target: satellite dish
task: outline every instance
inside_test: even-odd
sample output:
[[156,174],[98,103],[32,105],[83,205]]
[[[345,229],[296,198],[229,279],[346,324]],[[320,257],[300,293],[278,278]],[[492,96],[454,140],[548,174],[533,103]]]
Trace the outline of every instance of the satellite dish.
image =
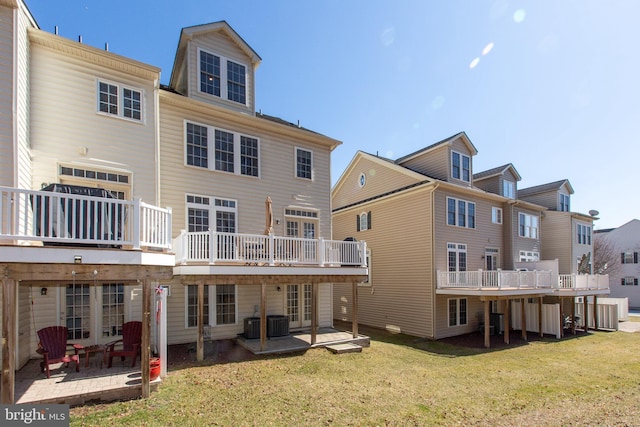
[[588,215],[595,216],[599,215],[599,211],[595,210],[590,210],[589,213],[590,214]]

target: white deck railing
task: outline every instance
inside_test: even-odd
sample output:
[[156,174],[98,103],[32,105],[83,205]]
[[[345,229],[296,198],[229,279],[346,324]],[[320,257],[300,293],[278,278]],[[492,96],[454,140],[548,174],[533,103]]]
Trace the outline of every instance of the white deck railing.
[[476,271],[452,272],[438,271],[437,284],[437,289],[454,288],[491,289],[539,289],[594,290],[609,290],[609,285],[608,275],[559,275],[556,281],[551,271],[510,271],[506,270],[488,271],[478,270]]
[[446,272],[438,271],[437,287],[440,289],[449,288],[499,289],[508,288],[512,289],[529,288],[553,288],[552,272],[548,271],[509,271],[505,270],[491,271],[477,270],[479,271]]
[[332,266],[346,265],[353,266],[366,266],[366,242],[335,241],[320,239],[309,239],[268,235],[229,233],[209,231],[197,232],[187,232],[183,230],[173,243],[177,263],[185,264],[193,262],[202,262],[212,264],[220,262],[230,262],[260,265],[309,265]]
[[167,249],[171,248],[171,210],[157,207],[144,203],[137,199],[132,201],[45,191],[39,191],[0,187],[0,240],[17,241],[40,241],[46,244],[87,244],[102,247],[113,247],[130,246],[134,249],[145,247]]
[[558,285],[560,289],[590,290],[609,290],[609,279],[608,275],[574,275],[560,274],[558,280]]

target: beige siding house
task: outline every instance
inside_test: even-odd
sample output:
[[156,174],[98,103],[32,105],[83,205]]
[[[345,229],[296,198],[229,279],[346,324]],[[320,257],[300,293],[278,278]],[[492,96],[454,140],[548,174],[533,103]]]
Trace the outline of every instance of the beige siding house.
[[[369,277],[357,287],[355,293],[348,286],[334,285],[334,318],[342,320],[352,320],[350,309],[353,298],[357,299],[357,319],[363,324],[432,339],[438,339],[477,331],[482,323],[504,332],[507,343],[515,311],[532,301],[537,304],[583,294],[566,280],[567,288],[561,289],[556,260],[546,262],[543,254],[545,230],[543,220],[549,211],[549,207],[518,198],[517,184],[521,178],[514,166],[510,164],[473,174],[473,158],[478,151],[463,132],[396,160],[392,160],[358,151],[333,189],[333,239],[367,240]],[[488,346],[490,329],[485,327],[485,342]],[[493,323],[495,314],[501,323]]]
[[[23,1],[0,0],[0,101],[0,244],[2,343],[2,403],[15,403],[13,374],[33,358],[40,358],[38,330],[48,326],[66,326],[68,339],[79,346],[100,348],[123,335],[124,322],[142,321],[141,360],[146,360],[162,344],[160,323],[152,313],[166,313],[166,344],[196,342],[197,356],[203,358],[204,340],[243,337],[261,352],[270,352],[269,338],[305,330],[314,346],[320,329],[333,327],[333,283],[349,283],[353,288],[368,276],[365,241],[332,241],[330,154],[341,142],[274,117],[255,113],[255,71],[261,59],[225,21],[182,29],[169,86],[160,85],[160,68],[39,30]],[[149,363],[141,363],[142,396],[149,394]],[[246,319],[260,328],[248,331]],[[166,296],[166,304],[155,304]]]

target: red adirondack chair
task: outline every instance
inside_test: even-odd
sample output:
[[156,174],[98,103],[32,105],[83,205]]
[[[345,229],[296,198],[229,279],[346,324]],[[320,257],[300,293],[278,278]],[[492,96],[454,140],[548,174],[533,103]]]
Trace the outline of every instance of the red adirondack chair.
[[[112,367],[112,358],[119,356],[123,362],[126,357],[132,357],[132,362],[131,367],[134,367],[136,359],[140,354],[141,346],[142,322],[138,321],[131,321],[123,324],[122,331],[122,339],[117,340],[107,344],[108,364],[108,368]],[[122,343],[122,349],[115,349],[116,344]]]
[[[43,360],[40,364],[43,372],[46,372],[47,378],[50,378],[50,369],[48,365],[62,362],[68,365],[71,361],[76,363],[76,372],[79,372],[79,350],[83,348],[83,345],[67,343],[68,333],[68,328],[63,326],[52,326],[38,330],[39,341],[37,352],[43,356]],[[74,354],[67,355],[67,348],[71,346],[74,350]]]

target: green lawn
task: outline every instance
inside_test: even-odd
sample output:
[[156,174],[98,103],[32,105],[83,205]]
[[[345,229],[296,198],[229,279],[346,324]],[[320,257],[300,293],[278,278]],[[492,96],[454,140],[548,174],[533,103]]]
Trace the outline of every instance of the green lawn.
[[171,371],[150,399],[82,407],[72,409],[71,425],[117,425],[190,426],[213,425],[239,426],[246,425],[284,425],[288,426],[317,425],[581,425],[637,425],[640,417],[640,333],[596,332],[564,340],[544,339],[505,349],[486,350],[472,349],[366,329],[361,331],[372,337],[371,347],[360,353],[336,355],[320,348],[293,356],[264,358],[245,362],[198,366]]

